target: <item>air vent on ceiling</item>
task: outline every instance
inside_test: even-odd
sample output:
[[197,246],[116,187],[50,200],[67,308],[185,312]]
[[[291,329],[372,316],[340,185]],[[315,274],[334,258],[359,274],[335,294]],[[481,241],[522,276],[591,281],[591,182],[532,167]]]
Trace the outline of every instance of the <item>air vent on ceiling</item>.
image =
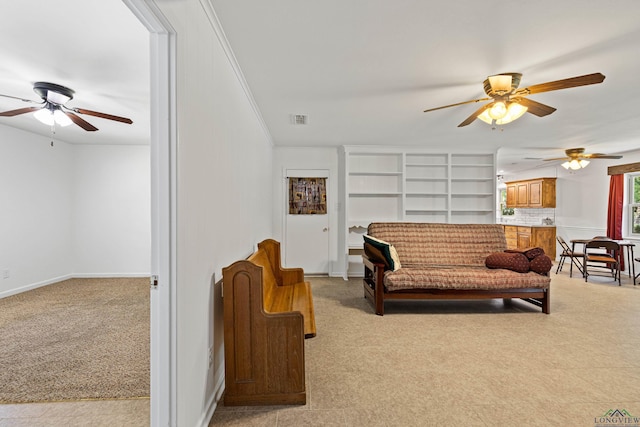
[[308,117],[307,115],[299,114],[295,114],[293,115],[292,116],[292,123],[296,125],[306,125],[308,122]]

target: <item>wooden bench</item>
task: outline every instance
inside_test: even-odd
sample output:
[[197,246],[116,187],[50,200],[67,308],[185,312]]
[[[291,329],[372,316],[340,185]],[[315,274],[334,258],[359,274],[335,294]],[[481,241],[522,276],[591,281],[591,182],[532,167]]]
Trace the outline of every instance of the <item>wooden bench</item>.
[[224,402],[226,406],[282,404],[306,404],[304,338],[315,337],[316,329],[310,282],[304,282],[303,268],[281,268],[280,243],[270,238],[258,244],[258,249],[246,260],[238,261],[223,270],[224,331],[225,351],[225,389]]

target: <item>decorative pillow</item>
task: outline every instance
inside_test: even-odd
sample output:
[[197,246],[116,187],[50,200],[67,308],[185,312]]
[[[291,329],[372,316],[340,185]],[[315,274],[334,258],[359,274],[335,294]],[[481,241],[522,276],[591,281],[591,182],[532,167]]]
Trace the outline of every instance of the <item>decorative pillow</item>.
[[544,250],[540,247],[528,247],[530,248],[520,249],[508,249],[503,252],[512,253],[521,253],[525,255],[529,260],[531,260],[540,255],[541,255],[545,254]]
[[401,268],[400,261],[396,249],[389,243],[371,236],[369,235],[363,235],[364,241],[380,251],[384,257],[388,265],[391,270],[395,271]]
[[489,255],[485,260],[485,264],[488,268],[495,269],[506,269],[522,273],[528,272],[530,268],[530,262],[524,254],[515,252],[497,252]]
[[385,265],[385,270],[390,269],[390,266],[386,258],[382,252],[376,247],[370,244],[365,241],[364,246],[364,251],[368,258],[372,261],[376,263],[381,263]]
[[551,269],[553,264],[549,256],[543,254],[536,257],[530,261],[530,270],[542,275],[547,275]]

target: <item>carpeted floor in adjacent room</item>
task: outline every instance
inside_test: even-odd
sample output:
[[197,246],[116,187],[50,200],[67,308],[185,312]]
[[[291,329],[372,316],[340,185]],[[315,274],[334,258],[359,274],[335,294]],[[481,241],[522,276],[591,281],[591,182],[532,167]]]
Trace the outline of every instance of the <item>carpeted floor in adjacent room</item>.
[[43,402],[88,399],[123,399],[149,396],[149,278],[113,279],[72,279],[8,297],[0,300],[0,403]]

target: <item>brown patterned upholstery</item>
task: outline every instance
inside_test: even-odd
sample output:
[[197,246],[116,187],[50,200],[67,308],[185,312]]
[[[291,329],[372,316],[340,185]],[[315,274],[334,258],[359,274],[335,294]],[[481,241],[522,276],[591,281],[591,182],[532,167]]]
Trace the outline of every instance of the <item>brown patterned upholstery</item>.
[[488,269],[485,265],[485,260],[489,254],[506,251],[506,240],[502,226],[497,224],[450,224],[428,223],[371,223],[368,228],[368,234],[386,241],[395,246],[403,267],[395,272],[388,271],[384,272],[384,284],[387,291],[418,289],[486,289],[490,290],[528,288],[548,289],[551,278],[533,272],[521,273],[503,269]]
[[543,275],[547,275],[551,269],[553,264],[551,259],[547,255],[539,255],[533,259],[530,263],[530,270],[539,274]]
[[486,267],[493,269],[505,269],[521,273],[527,273],[530,269],[529,259],[523,253],[498,252],[489,255],[486,259],[485,262]]
[[521,249],[508,249],[504,252],[511,253],[520,253],[526,256],[528,260],[532,260],[535,258],[540,255],[544,255],[545,253],[543,248],[537,247],[529,247],[531,248]]
[[388,291],[412,289],[474,289],[491,290],[521,288],[536,288],[547,289],[549,284],[549,278],[533,272],[520,273],[504,269],[490,269],[483,267],[448,268],[444,267],[401,268],[395,272],[389,271],[385,272],[384,284]]
[[395,246],[403,267],[429,265],[460,265],[483,266],[488,255],[494,252],[503,252],[506,248],[506,240],[502,226],[494,224],[450,224],[428,223],[370,223],[368,230],[368,234],[388,242]]

